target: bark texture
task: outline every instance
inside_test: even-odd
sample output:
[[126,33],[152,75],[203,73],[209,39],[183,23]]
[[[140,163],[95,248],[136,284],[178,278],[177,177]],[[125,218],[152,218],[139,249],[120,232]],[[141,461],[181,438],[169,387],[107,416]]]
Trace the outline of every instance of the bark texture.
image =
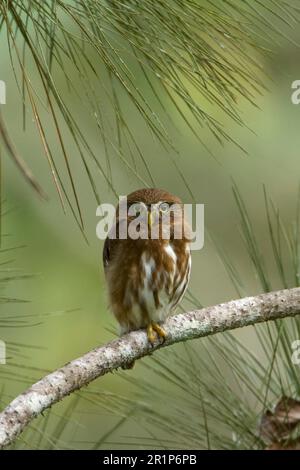
[[300,313],[300,288],[293,288],[241,299],[181,314],[168,318],[163,327],[167,334],[167,340],[162,344],[156,342],[153,347],[149,345],[145,331],[141,330],[129,333],[102,346],[94,349],[83,356],[70,362],[61,368],[44,377],[12,401],[0,414],[0,448],[12,443],[31,421],[42,412],[71,393],[77,390],[109,372],[125,366],[142,357],[149,354],[158,349],[169,346],[175,343],[210,335],[225,331],[258,323],[296,315]]

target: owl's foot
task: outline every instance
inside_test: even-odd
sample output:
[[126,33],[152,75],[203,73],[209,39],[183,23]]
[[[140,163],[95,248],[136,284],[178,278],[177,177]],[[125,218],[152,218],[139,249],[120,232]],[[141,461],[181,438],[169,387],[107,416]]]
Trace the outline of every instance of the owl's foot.
[[147,335],[148,339],[151,344],[154,344],[156,337],[155,333],[157,334],[158,338],[162,338],[162,342],[164,342],[166,339],[166,333],[162,327],[158,324],[154,322],[153,322],[149,324],[147,328]]
[[155,335],[153,327],[151,323],[147,326],[147,334],[148,340],[151,344],[152,346],[154,343],[156,338]]
[[167,335],[163,328],[158,324],[153,322],[152,324],[153,330],[157,333],[158,337],[162,339],[162,341],[163,343],[166,339]]

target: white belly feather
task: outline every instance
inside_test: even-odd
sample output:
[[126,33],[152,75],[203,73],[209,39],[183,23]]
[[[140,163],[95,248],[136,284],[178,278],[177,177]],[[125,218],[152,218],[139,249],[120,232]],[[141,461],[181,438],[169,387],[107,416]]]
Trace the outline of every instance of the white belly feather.
[[[143,281],[138,293],[139,303],[131,298],[131,319],[134,321],[136,329],[142,328],[146,326],[145,321],[145,316],[143,313],[141,305],[148,311],[148,321],[161,322],[165,320],[167,316],[171,314],[183,296],[189,281],[191,262],[191,258],[189,248],[187,253],[189,258],[185,272],[181,275],[181,279],[178,275],[177,257],[172,245],[169,244],[164,247],[166,254],[169,258],[171,269],[167,272],[159,270],[154,277],[153,274],[157,269],[156,263],[153,257],[149,257],[148,253],[144,252],[141,258],[141,269],[144,273]],[[159,302],[159,306],[156,305],[153,290],[160,286],[157,290],[157,294]],[[176,279],[177,288],[174,293],[174,280]],[[125,297],[129,291],[128,287]]]

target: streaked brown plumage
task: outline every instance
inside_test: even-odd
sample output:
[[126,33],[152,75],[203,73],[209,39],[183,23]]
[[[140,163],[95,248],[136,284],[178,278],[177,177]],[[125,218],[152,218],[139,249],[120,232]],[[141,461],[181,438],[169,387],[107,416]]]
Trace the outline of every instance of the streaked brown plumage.
[[[152,220],[149,215],[150,207],[157,217],[155,223],[161,225],[163,211],[170,211],[170,235],[169,239],[163,239],[161,227],[158,239],[148,238],[128,239],[111,238],[107,237],[103,251],[103,260],[109,295],[110,306],[121,328],[121,334],[135,329],[147,328],[148,338],[151,343],[155,341],[155,333],[164,340],[165,332],[159,325],[173,312],[184,293],[188,284],[190,274],[191,260],[188,236],[188,228],[185,221],[178,222],[176,216],[170,210],[170,205],[176,204],[181,214],[183,209],[180,199],[166,191],[157,189],[141,189],[130,194],[127,198],[127,205],[131,208],[135,204],[139,211],[148,211],[148,220]],[[182,239],[175,239],[174,234],[175,226],[179,223],[184,224],[185,230]],[[116,227],[123,223],[127,226],[134,217],[126,216],[126,220],[120,219],[118,206],[116,213]]]

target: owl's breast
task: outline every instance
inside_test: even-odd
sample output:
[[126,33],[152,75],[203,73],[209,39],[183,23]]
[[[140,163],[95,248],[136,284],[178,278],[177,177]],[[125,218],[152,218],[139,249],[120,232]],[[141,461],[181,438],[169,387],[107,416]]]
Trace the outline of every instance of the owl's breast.
[[122,303],[122,308],[123,314],[120,322],[123,332],[128,330],[146,327],[151,321],[156,322],[161,322],[173,311],[182,297],[188,284],[191,266],[191,259],[189,247],[187,243],[181,242],[181,244],[166,243],[158,247],[156,245],[148,247],[140,254],[139,259],[132,263],[128,268],[127,276]]

